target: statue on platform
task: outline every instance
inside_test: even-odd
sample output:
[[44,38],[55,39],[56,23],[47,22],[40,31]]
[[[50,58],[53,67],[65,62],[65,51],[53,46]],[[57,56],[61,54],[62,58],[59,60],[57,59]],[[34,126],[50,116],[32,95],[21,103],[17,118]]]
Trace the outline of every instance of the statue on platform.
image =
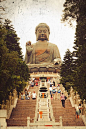
[[41,23],[36,27],[35,31],[36,37],[37,42],[33,44],[32,45],[30,41],[26,43],[26,48],[25,63],[28,64],[44,64],[42,63],[46,64],[48,63],[49,64],[60,64],[61,62],[60,54],[57,46],[54,44],[48,42],[49,40],[50,29],[48,25],[45,23]]

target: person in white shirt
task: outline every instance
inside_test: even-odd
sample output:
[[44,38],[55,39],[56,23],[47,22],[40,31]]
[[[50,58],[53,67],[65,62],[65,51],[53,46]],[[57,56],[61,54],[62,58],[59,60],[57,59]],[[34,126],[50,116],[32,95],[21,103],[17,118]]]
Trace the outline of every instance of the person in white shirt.
[[21,100],[24,100],[24,96],[22,92],[21,95]]
[[32,94],[32,99],[36,99],[36,95],[37,96],[34,90]]
[[31,93],[29,89],[28,88],[29,99],[31,97]]
[[52,99],[52,87],[49,87],[49,89],[51,97]]

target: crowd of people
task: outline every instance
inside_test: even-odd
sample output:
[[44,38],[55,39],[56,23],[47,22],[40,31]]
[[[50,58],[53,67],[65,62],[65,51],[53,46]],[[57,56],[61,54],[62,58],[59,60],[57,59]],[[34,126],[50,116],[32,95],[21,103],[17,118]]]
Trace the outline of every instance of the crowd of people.
[[[27,88],[25,88],[24,92],[21,93],[21,100],[30,100],[30,98],[35,99],[36,99],[37,95],[33,88],[34,88],[34,86],[38,87],[39,85],[39,80],[38,80],[34,78],[30,79],[29,83],[29,87]],[[31,94],[30,87],[34,90],[32,92]]]
[[34,78],[31,80],[30,81],[30,87],[34,88],[32,87],[37,86],[38,88],[39,84],[39,80],[38,80]]
[[[48,79],[47,82],[49,85],[48,89],[50,92],[51,99],[55,100],[56,99],[60,100],[62,104],[62,107],[66,108],[65,107],[65,101],[67,98],[62,92],[60,88],[60,84],[59,83],[56,87],[55,81],[51,79],[52,80]],[[24,93],[21,93],[21,100],[27,99],[25,100],[30,100],[31,97],[33,100],[37,98],[37,95],[35,91],[33,90],[32,94],[29,88],[27,90],[25,87]],[[30,81],[30,87],[33,89],[34,86],[38,87],[40,83],[39,84],[40,80],[33,79],[31,80]],[[81,112],[81,105],[79,105],[76,109],[76,118],[79,118],[79,116]]]
[[27,89],[29,90],[25,89],[24,93],[21,93],[21,100],[25,100],[23,99],[29,100],[30,98],[35,99],[36,99],[37,95],[35,91],[34,91],[31,93],[29,89]]
[[[64,106],[65,105],[64,99],[65,100],[65,96],[63,95],[63,93],[61,93],[60,85],[59,84],[56,86],[55,81],[53,79],[49,79],[47,81],[49,85],[49,89],[48,90],[50,91],[51,99],[54,99],[55,100],[56,98],[62,101],[62,105],[63,107],[66,107]],[[24,93],[21,94],[21,100],[24,100],[24,99],[29,100],[31,97],[32,99],[36,99],[36,97],[37,96],[34,90],[33,93],[31,93],[30,90],[25,88],[25,90]],[[30,86],[33,89],[35,85],[36,87],[38,87],[40,83],[39,82],[41,81],[34,78],[29,81]],[[64,96],[64,97],[63,97]]]
[[50,85],[49,89],[51,97],[51,99],[55,100],[56,98],[60,100],[62,103],[62,107],[66,108],[65,107],[65,101],[67,98],[62,92],[60,88],[60,84],[59,83],[56,87],[55,81],[51,80],[48,80],[48,82]]

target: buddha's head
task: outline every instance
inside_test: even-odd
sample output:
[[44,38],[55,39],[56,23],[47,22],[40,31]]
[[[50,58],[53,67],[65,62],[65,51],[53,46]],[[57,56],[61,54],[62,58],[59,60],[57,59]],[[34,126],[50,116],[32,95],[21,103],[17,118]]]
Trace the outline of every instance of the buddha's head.
[[50,28],[49,27],[46,23],[41,23],[36,27],[35,31],[36,37],[37,42],[39,40],[45,41],[43,40],[48,40],[49,41]]

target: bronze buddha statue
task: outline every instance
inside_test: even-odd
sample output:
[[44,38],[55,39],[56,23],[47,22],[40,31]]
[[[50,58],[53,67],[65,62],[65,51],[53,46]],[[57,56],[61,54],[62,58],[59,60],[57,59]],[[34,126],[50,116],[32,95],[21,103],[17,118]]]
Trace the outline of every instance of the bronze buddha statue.
[[58,47],[57,46],[57,45],[50,43],[49,42],[49,38],[50,30],[49,26],[45,23],[41,23],[36,27],[35,31],[36,37],[37,42],[31,45],[31,42],[30,41],[26,43],[26,52],[25,59],[25,63],[29,65],[32,64],[39,64],[40,67],[41,63],[43,65],[56,65],[56,64],[60,65],[61,63],[61,59]]

